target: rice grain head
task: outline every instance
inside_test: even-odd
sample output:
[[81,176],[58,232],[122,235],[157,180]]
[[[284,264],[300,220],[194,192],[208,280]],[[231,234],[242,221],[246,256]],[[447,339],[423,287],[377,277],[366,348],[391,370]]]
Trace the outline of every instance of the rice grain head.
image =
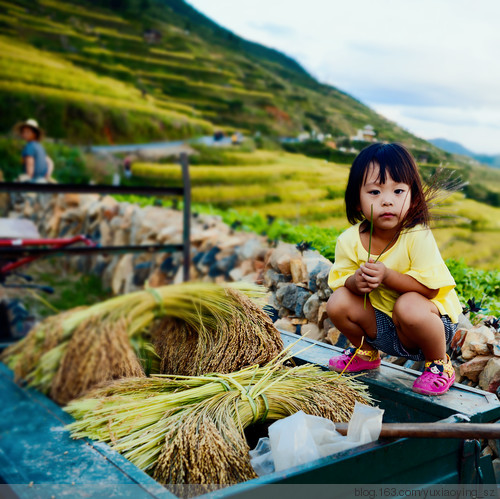
[[158,323],[153,332],[153,342],[161,361],[160,372],[166,374],[199,375],[212,372],[227,373],[256,364],[262,365],[272,360],[283,348],[281,337],[268,315],[252,300],[236,289],[226,288],[223,296],[230,306],[226,313],[221,313],[213,321],[208,320],[198,326],[170,317],[166,317]]
[[139,377],[144,376],[143,370],[131,346],[127,333],[127,322],[124,318],[102,321],[97,317],[91,317],[77,328],[72,336],[53,381],[50,393],[51,398],[61,405],[68,403],[72,399],[80,397],[93,388],[105,382],[123,377]]

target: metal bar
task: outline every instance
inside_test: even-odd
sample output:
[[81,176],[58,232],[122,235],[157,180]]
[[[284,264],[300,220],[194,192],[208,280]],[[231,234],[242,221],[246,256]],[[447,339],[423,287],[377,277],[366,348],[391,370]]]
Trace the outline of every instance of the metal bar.
[[[490,423],[453,423],[455,424],[437,422],[439,423],[383,423],[380,435],[380,437],[395,438],[448,438],[471,439],[484,439],[482,438],[497,439],[500,437],[500,424]],[[347,435],[348,423],[335,423],[335,429],[343,435]]]
[[191,210],[191,183],[190,179],[188,157],[186,153],[181,153],[180,160],[182,171],[184,196],[183,213],[183,278],[184,282],[189,281],[190,273],[191,256],[190,251],[190,232]]
[[0,191],[15,192],[40,192],[57,194],[60,193],[89,193],[112,194],[130,194],[153,195],[161,195],[182,196],[185,190],[181,187],[127,186],[97,185],[63,184],[19,182],[0,182]]
[[134,245],[112,246],[79,247],[57,248],[0,248],[0,257],[10,256],[13,257],[37,255],[52,255],[75,254],[88,254],[125,253],[154,252],[166,252],[179,251],[183,249],[183,244],[174,244],[172,245]]
[[84,242],[88,245],[94,245],[94,243],[82,235],[78,235],[70,238],[48,238],[30,239],[26,238],[12,239],[0,239],[0,247],[15,247],[49,245],[67,245],[72,244],[78,242]]
[[[84,242],[89,247],[93,247],[97,245],[94,242],[82,235],[78,235],[74,237],[63,239],[24,239],[10,240],[11,245],[1,243],[7,243],[10,241],[0,241],[0,250],[2,246],[22,248],[23,249],[31,245],[36,246],[50,244],[54,244],[51,249],[57,249],[65,247],[77,242]],[[0,275],[11,271],[16,268],[18,268],[36,259],[38,256],[29,256],[13,262],[10,262],[0,268]]]

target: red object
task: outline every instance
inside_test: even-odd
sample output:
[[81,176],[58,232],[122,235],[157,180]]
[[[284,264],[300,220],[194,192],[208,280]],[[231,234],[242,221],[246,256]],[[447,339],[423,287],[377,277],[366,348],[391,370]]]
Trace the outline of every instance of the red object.
[[[46,239],[42,238],[38,239],[4,239],[0,240],[0,247],[14,247],[37,246],[52,246],[52,249],[56,250],[63,247],[68,246],[77,242],[83,242],[88,246],[95,246],[95,243],[82,235],[79,235],[71,238],[50,238]],[[0,267],[0,275],[5,274],[38,258],[38,256],[31,256],[22,258],[16,261],[7,263]]]

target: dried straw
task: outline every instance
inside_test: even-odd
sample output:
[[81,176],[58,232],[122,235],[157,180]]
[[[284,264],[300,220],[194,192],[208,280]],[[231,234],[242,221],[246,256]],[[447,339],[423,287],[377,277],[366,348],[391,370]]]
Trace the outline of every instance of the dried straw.
[[113,321],[99,322],[98,318],[92,317],[77,328],[69,341],[66,351],[59,366],[51,386],[50,395],[53,400],[62,405],[82,395],[95,386],[101,383],[123,377],[139,377],[144,376],[144,372],[134,351],[131,346],[127,333],[127,322],[123,318]]
[[[17,379],[24,378],[30,385],[50,395],[60,403],[65,403],[104,381],[124,376],[138,376],[145,375],[136,354],[147,363],[154,359],[153,347],[145,340],[153,323],[166,317],[175,322],[165,327],[166,335],[156,335],[159,347],[163,353],[162,358],[171,363],[166,372],[205,372],[223,368],[227,372],[245,365],[267,362],[283,348],[278,332],[264,313],[245,294],[259,298],[264,294],[263,288],[248,284],[233,284],[231,288],[210,283],[187,283],[145,290],[113,298],[90,307],[71,310],[46,319],[31,331],[24,340],[6,350],[1,358],[15,371]],[[198,361],[190,371],[185,370],[184,364],[191,365],[193,350]],[[173,342],[167,339],[170,331]],[[176,354],[182,360],[175,362]]]
[[262,365],[273,359],[283,348],[281,337],[268,315],[264,312],[251,300],[242,293],[227,287],[224,291],[227,299],[233,303],[231,314],[220,318],[215,323],[215,328],[201,324],[197,327],[175,318],[165,317],[155,328],[152,335],[156,351],[161,360],[160,373],[169,374],[198,375],[212,372],[227,373],[254,364]]
[[173,484],[230,484],[254,478],[255,474],[249,463],[248,447],[244,435],[244,429],[255,422],[277,420],[301,410],[307,413],[345,422],[350,419],[356,401],[371,403],[365,386],[352,378],[347,378],[309,364],[289,368],[283,366],[283,359],[277,359],[263,367],[255,366],[229,374],[217,374],[196,377],[184,376],[154,376],[150,378],[121,379],[92,392],[87,398],[73,401],[65,409],[77,419],[69,428],[74,438],[88,437],[106,442],[143,470],[147,470],[158,482]]

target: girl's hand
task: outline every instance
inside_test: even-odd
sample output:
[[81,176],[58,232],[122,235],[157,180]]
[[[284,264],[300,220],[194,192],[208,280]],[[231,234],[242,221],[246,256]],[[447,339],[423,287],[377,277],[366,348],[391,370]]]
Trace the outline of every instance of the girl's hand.
[[376,288],[384,281],[387,276],[388,270],[386,266],[381,262],[376,262],[376,264],[372,258],[368,262],[360,266],[361,279],[363,279],[365,286],[370,290],[364,292],[369,292]]
[[373,289],[369,284],[366,279],[361,267],[356,271],[352,277],[350,277],[354,279],[354,291],[361,295],[368,293]]

